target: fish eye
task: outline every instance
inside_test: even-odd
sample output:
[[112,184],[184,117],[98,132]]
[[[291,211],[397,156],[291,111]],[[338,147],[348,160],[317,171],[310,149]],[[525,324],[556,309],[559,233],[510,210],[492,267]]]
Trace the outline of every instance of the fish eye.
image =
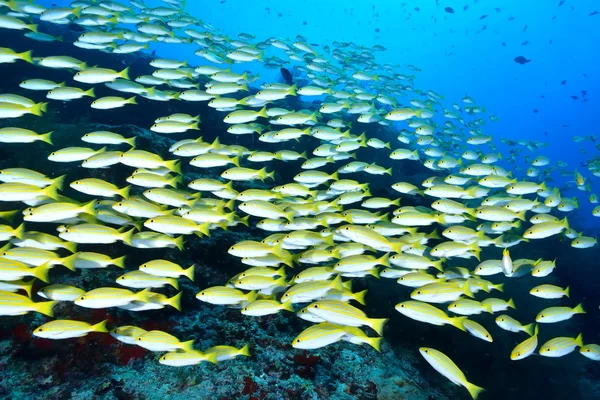
[[137,341],[141,341],[142,339],[143,338],[139,337],[138,336]]
[[295,343],[299,343],[300,341],[301,340],[297,339],[293,342]]
[[40,327],[39,329],[38,327],[38,331],[41,332],[43,331],[43,328]]
[[540,315],[541,318],[545,318],[544,317],[543,313],[542,315]]
[[201,292],[200,295],[204,296],[205,294],[205,292]]
[[421,293],[421,291],[417,291],[417,294],[420,295]]
[[515,355],[519,356],[521,355],[521,354],[520,352]]

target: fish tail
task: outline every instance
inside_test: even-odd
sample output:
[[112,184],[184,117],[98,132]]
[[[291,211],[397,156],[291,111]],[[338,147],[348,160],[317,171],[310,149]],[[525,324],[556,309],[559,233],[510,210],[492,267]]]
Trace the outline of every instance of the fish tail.
[[131,104],[139,104],[136,101],[136,96],[133,96],[131,97],[127,99],[126,98],[126,103]]
[[583,342],[582,333],[581,333],[576,337],[575,342],[575,344],[580,347],[582,347],[584,346]]
[[564,292],[565,295],[568,299],[570,291],[570,287],[568,286],[567,286]]
[[129,72],[129,67],[124,68],[119,74],[119,76],[123,78],[123,79],[130,80],[128,72]]
[[463,316],[459,317],[454,317],[450,319],[451,324],[457,328],[463,331],[466,331],[466,328],[464,326],[464,322],[469,319],[467,318],[469,317]]
[[95,95],[94,88],[90,88],[90,89],[84,92],[83,94],[84,96],[88,96],[93,98],[97,97]]
[[382,337],[374,337],[372,338],[368,337],[370,338],[365,338],[366,342],[377,351],[380,353],[381,351],[381,343],[383,339]]
[[268,118],[267,112],[267,108],[265,105],[256,115],[264,118]]
[[192,281],[194,281],[194,274],[196,265],[194,264],[192,264],[188,269],[184,270],[184,275],[190,279]]
[[35,24],[29,24],[24,26],[26,27],[26,28],[35,33],[37,33],[38,32],[37,27],[37,25]]
[[71,12],[75,17],[79,18],[81,15],[82,8],[83,7],[79,6],[72,9]]
[[354,294],[353,299],[357,301],[358,303],[362,305],[366,305],[365,298],[366,294],[368,291],[369,290],[364,290],[360,292]]
[[54,316],[53,309],[53,307],[59,302],[57,301],[46,301],[48,302],[43,302],[35,303],[35,311],[36,311],[45,315],[52,317]]
[[125,262],[126,256],[122,256],[112,260],[111,264],[123,269],[125,268]]
[[209,363],[217,364],[217,358],[216,353],[214,353],[206,355],[206,361],[211,362]]
[[474,296],[471,289],[471,279],[467,279],[463,286],[463,293],[469,297],[473,298]]
[[169,278],[167,281],[169,285],[173,287],[174,289],[179,290],[179,284],[177,278]]
[[249,348],[249,344],[245,344],[239,351],[239,354],[247,357],[251,356],[250,350]]
[[466,382],[465,386],[474,400],[476,400],[478,397],[485,389],[481,387],[475,385],[468,382]]
[[41,102],[32,106],[29,110],[31,114],[38,116],[42,116],[43,112],[47,111],[46,110],[47,103]]
[[92,331],[102,333],[108,333],[109,331],[106,326],[108,320],[104,320],[92,326],[91,329]]
[[137,292],[134,300],[136,301],[140,301],[141,302],[146,303],[150,301],[150,295],[152,294],[149,287],[139,292]]
[[24,234],[25,234],[25,228],[24,223],[23,223],[18,226],[18,227],[14,229],[12,233],[14,237],[15,237],[18,239],[22,239]]
[[32,54],[32,52],[30,51],[26,51],[21,53],[16,54],[19,58],[29,63],[33,63]]
[[95,204],[96,206],[96,200],[93,200],[89,202],[82,207],[80,212],[85,214],[96,215]]
[[46,283],[49,283],[49,272],[53,265],[51,265],[47,262],[33,269],[33,276],[34,276],[39,279]]
[[388,318],[383,318],[379,319],[370,319],[368,320],[369,324],[370,327],[380,335],[382,335],[383,329],[388,320]]
[[586,313],[586,312],[583,308],[582,302],[573,309],[574,312],[580,314]]
[[62,265],[70,270],[74,272],[76,271],[75,264],[77,260],[78,256],[78,254],[73,254],[67,257],[66,257],[61,260],[61,265]]
[[258,296],[258,292],[256,291],[252,291],[248,293],[246,298],[249,303],[251,303],[255,301]]
[[239,156],[236,156],[229,160],[236,166],[239,167],[240,165],[239,160]]
[[372,268],[371,270],[367,271],[369,275],[370,275],[378,279],[380,278],[379,272],[378,268]]
[[192,340],[184,342],[181,343],[181,349],[185,351],[186,352],[190,352],[194,350],[193,346],[195,341],[193,338]]
[[536,324],[534,323],[533,323],[523,326],[523,330],[528,334],[533,337],[536,326]]
[[181,311],[181,299],[183,291],[182,293],[181,291],[169,299],[168,298],[166,303],[172,307],[179,311]]
[[570,229],[568,222],[567,217],[564,217],[560,222],[562,226],[564,226],[565,229],[568,230]]
[[295,311],[292,302],[289,301],[282,304],[282,309],[288,311],[293,312]]
[[53,131],[48,132],[48,133],[40,135],[40,140],[47,143],[51,145],[53,145],[52,138]]
[[132,237],[135,230],[135,228],[132,228],[132,229],[128,231],[123,233],[121,237],[121,240],[128,245],[133,247],[132,241]]
[[211,235],[210,234],[210,223],[206,222],[199,225],[197,225],[197,229],[194,233],[198,236],[201,237],[202,235],[207,236]]
[[295,82],[288,90],[288,94],[292,96],[296,96],[297,94],[297,85]]
[[175,246],[181,251],[183,251],[184,247],[184,236],[182,235],[178,237],[177,237],[174,242]]
[[376,260],[377,264],[382,265],[388,267],[390,267],[389,258],[389,253],[385,253],[383,256]]
[[77,244],[73,242],[64,242],[63,244],[62,242],[62,247],[71,252],[71,253],[75,253],[77,250]]
[[513,298],[509,299],[507,303],[510,308],[516,309],[516,307],[513,299],[511,299]]
[[169,161],[165,161],[165,162],[164,166],[173,172],[178,173],[176,174],[182,175],[181,166],[180,160],[173,160]]

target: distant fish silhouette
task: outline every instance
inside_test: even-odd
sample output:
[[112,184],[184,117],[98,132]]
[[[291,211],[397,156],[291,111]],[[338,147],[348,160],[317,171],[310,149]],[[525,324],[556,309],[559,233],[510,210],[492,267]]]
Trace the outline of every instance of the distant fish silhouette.
[[564,4],[566,0],[561,0],[558,5],[558,7],[560,7]]
[[280,68],[280,72],[286,84],[291,85],[293,82],[293,77],[289,70],[285,68],[281,67],[283,68]]
[[600,14],[600,12],[598,11],[593,11],[593,12],[588,15],[591,16],[592,16]]
[[454,13],[454,9],[451,7],[446,7],[445,10],[448,13],[454,14],[452,13]]
[[525,41],[521,43],[521,46],[524,46],[529,44],[531,42],[527,41]]
[[514,61],[519,64],[521,64],[523,65],[532,61],[532,60],[527,59],[523,56],[518,56],[514,58]]
[[567,81],[566,80],[562,80],[564,81],[561,81],[561,85],[566,85]]
[[478,19],[481,20],[482,20],[488,17],[488,15],[483,15]]

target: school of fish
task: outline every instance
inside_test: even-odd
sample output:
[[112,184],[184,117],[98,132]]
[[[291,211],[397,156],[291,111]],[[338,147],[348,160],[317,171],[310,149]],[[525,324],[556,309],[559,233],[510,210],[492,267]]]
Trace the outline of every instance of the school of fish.
[[[543,181],[552,171],[548,157],[535,156],[525,174],[502,168],[503,158],[512,164],[526,149],[536,156],[544,143],[524,140],[517,143],[501,139],[513,148],[508,155],[497,152],[489,127],[497,118],[468,96],[446,108],[443,95],[415,87],[416,66],[382,65],[375,60],[384,47],[367,48],[351,42],[317,47],[298,35],[295,41],[274,36],[260,41],[246,32],[231,39],[209,24],[186,13],[181,0],[163,0],[164,5],[151,9],[140,1],[75,1],[68,7],[47,8],[30,1],[0,0],[0,32],[4,35],[21,35],[40,42],[61,40],[42,31],[45,24],[77,24],[85,30],[73,44],[86,50],[120,54],[147,50],[156,42],[187,44],[197,49],[195,60],[152,59],[153,74],[131,77],[127,67],[120,72],[60,54],[41,58],[26,49],[0,48],[0,63],[27,62],[39,66],[40,78],[23,80],[18,94],[0,93],[0,144],[47,142],[49,160],[97,171],[120,163],[132,169],[126,186],[92,177],[75,180],[25,168],[0,169],[0,199],[4,206],[0,233],[0,316],[18,316],[34,311],[53,318],[53,307],[62,300],[88,309],[117,307],[134,312],[171,307],[181,311],[181,292],[170,297],[158,291],[169,286],[178,291],[180,278],[194,280],[195,267],[157,258],[136,266],[94,251],[94,245],[121,242],[133,249],[177,248],[185,252],[185,240],[201,240],[215,230],[250,224],[266,232],[264,241],[240,241],[227,250],[246,267],[221,286],[203,288],[195,295],[200,302],[236,308],[249,318],[289,311],[312,324],[289,344],[296,349],[316,349],[341,341],[370,346],[379,352],[387,318],[371,318],[360,307],[368,302],[367,291],[353,292],[353,279],[393,279],[411,290],[410,298],[400,298],[394,309],[405,317],[422,323],[454,326],[476,339],[493,342],[491,334],[476,319],[480,313],[498,314],[495,321],[501,329],[527,337],[506,356],[519,361],[536,352],[545,357],[560,357],[576,350],[589,359],[600,361],[600,346],[583,342],[581,337],[558,337],[538,346],[538,333],[547,323],[559,323],[585,313],[583,305],[552,306],[552,300],[570,296],[569,289],[545,283],[526,290],[549,302],[532,321],[518,321],[504,313],[518,305],[502,296],[503,284],[493,283],[493,276],[508,277],[515,286],[523,275],[544,278],[567,260],[512,259],[508,248],[561,234],[576,248],[590,248],[598,242],[570,227],[567,213],[578,208],[578,198],[567,198]],[[82,132],[82,147],[62,147],[49,132],[36,132],[20,127],[21,118],[29,113],[42,119],[61,102],[82,101],[99,110],[135,107],[140,97],[151,101],[204,102],[222,114],[228,129],[209,143],[198,136],[202,117],[185,114],[158,115],[150,130],[177,140],[165,155],[136,148],[135,138],[108,131]],[[248,344],[239,349],[225,345],[202,350],[194,349],[194,338],[178,338],[166,332],[72,320],[62,316],[36,327],[32,335],[57,340],[84,336],[91,332],[106,333],[127,344],[162,353],[159,362],[173,367],[251,356]],[[59,265],[72,271],[113,267],[128,269],[111,287],[79,288],[51,281],[49,272]],[[469,382],[459,367],[441,351],[424,347],[419,352],[433,368],[476,398],[484,389]],[[251,65],[272,69],[293,65],[295,83],[256,83],[259,75],[232,72],[232,67]],[[418,162],[433,172],[424,182],[407,182],[401,168]],[[588,176],[574,171],[574,184],[597,204]],[[254,135],[265,151],[235,145],[236,135]],[[319,102],[318,108],[283,109],[290,97]],[[296,171],[293,181],[281,181],[267,162]],[[63,83],[42,79],[44,67],[63,70]],[[449,260],[479,260],[474,268],[448,267]],[[235,190],[238,182],[268,184],[268,189]],[[94,90],[99,84],[114,90],[114,96],[96,98]],[[480,260],[482,247],[496,247],[497,258]],[[185,170],[215,175],[186,182]],[[586,175],[600,176],[600,162],[589,162]],[[81,194],[75,199],[60,194],[66,185]],[[365,135],[365,125],[377,126],[380,137]],[[311,150],[300,154],[289,145],[300,142]],[[40,224],[53,224],[54,234],[38,231]],[[36,279],[44,284],[35,294],[31,290]],[[373,196],[370,192],[393,193],[391,198]],[[388,189],[372,183],[394,181]]]

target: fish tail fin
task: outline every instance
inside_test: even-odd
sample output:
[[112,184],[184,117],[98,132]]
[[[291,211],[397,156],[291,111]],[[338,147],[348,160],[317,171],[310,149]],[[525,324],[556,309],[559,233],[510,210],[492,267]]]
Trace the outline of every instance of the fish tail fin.
[[451,324],[457,328],[463,331],[466,331],[466,328],[464,326],[464,322],[469,318],[465,316],[460,316],[462,317],[455,317],[451,318]]
[[47,143],[51,145],[53,145],[52,138],[53,131],[48,132],[48,133],[40,135],[40,140]]
[[282,309],[288,311],[293,312],[295,311],[293,305],[294,304],[290,301],[289,301],[282,304]]
[[129,197],[129,193],[131,188],[131,186],[127,186],[123,188],[119,190],[118,189],[118,194],[123,198],[127,198]]
[[146,289],[136,293],[134,301],[139,301],[145,303],[149,302],[151,293],[150,288],[146,288]]
[[509,299],[507,303],[510,308],[516,309],[516,307],[513,299],[511,299],[513,298]]
[[194,281],[194,273],[196,265],[194,264],[192,264],[188,269],[184,270],[185,276],[189,278],[192,281]]
[[126,98],[126,103],[129,104],[139,104],[136,101],[136,96],[133,96],[131,97],[127,99]]
[[129,75],[129,66],[128,66],[120,72],[119,73],[118,75],[124,79],[129,80],[130,80]]
[[30,109],[30,113],[37,116],[42,116],[43,112],[47,111],[46,110],[47,103],[43,102],[39,102],[41,103],[34,104]]
[[295,82],[288,90],[288,94],[292,96],[296,96],[297,94],[297,85]]
[[22,286],[21,287],[27,294],[30,299],[33,285],[35,281],[35,279],[33,279],[27,282],[22,282]]
[[570,288],[571,287],[567,286],[564,292],[564,293],[567,298],[570,296]]
[[18,239],[22,239],[24,234],[25,234],[25,228],[24,223],[23,223],[18,226],[18,227],[14,229],[12,233],[14,237],[15,237]]
[[471,280],[469,279],[467,279],[463,286],[463,291],[466,296],[473,298],[474,296],[471,289]]
[[388,318],[383,318],[379,319],[369,319],[369,326],[380,335],[382,335],[383,329],[388,320]]
[[385,253],[383,256],[376,260],[377,264],[382,265],[388,267],[390,267],[389,258],[389,253]]
[[486,390],[484,388],[480,387],[468,382],[466,382],[466,387],[473,399],[474,400],[476,400],[481,393]]
[[246,300],[250,303],[254,302],[258,296],[258,292],[256,291],[252,291],[248,293],[246,298],[248,299]]
[[174,242],[175,246],[181,251],[183,251],[184,247],[184,236],[182,235],[178,237],[177,237]]
[[181,342],[181,349],[186,352],[190,352],[195,350],[194,349],[193,347],[195,339],[193,339],[185,342]]
[[128,231],[123,233],[121,239],[123,242],[132,247],[133,247],[132,241],[132,237],[135,230],[135,228],[132,228],[132,229]]
[[343,291],[344,288],[342,280],[341,275],[337,275],[335,279],[332,282],[332,288],[339,291]]
[[517,218],[522,221],[525,221],[526,219],[525,215],[527,210],[524,210],[518,213],[517,214]]
[[249,345],[250,344],[246,344],[239,350],[239,354],[244,356],[249,357],[251,356]]
[[533,336],[535,331],[536,325],[535,323],[533,323],[523,326],[524,331],[531,336]]
[[174,288],[174,289],[179,290],[179,284],[177,278],[172,278],[168,279],[168,284]]
[[381,343],[383,339],[382,337],[372,337],[374,338],[368,337],[370,338],[365,338],[367,344],[368,344],[380,353],[381,351]]
[[48,302],[43,302],[35,303],[35,310],[40,313],[48,316],[53,317],[54,315],[53,311],[53,307],[59,302],[57,301],[46,301]]
[[76,254],[72,254],[72,255],[65,257],[61,260],[61,265],[62,265],[75,273],[76,269],[75,264],[77,260],[78,255]]
[[180,160],[173,160],[169,161],[165,161],[165,167],[174,172],[180,175],[182,175],[181,166]]
[[181,303],[182,291],[181,291],[175,295],[167,300],[166,304],[167,304],[179,311],[181,311]]
[[94,98],[96,97],[94,90],[94,88],[90,88],[89,90],[85,91],[84,91],[83,95],[86,96]]
[[366,294],[368,291],[369,290],[364,290],[360,292],[354,294],[353,299],[357,301],[358,303],[362,305],[366,305],[365,298]]
[[109,331],[106,326],[108,320],[104,320],[92,326],[91,329],[92,331],[101,333],[105,333],[109,332]]
[[583,309],[583,307],[582,303],[581,303],[574,308],[574,312],[577,313],[582,314],[587,312]]
[[239,155],[234,157],[230,160],[235,166],[239,167],[240,165],[239,159]]
[[582,333],[581,333],[576,337],[575,342],[575,344],[580,347],[582,347],[584,346],[583,342]]
[[71,253],[75,253],[77,250],[77,244],[73,242],[64,242],[63,244],[62,242],[62,247],[71,252]]
[[30,51],[26,51],[21,53],[16,54],[19,58],[29,63],[33,63],[32,54],[32,52]]
[[44,263],[44,264],[34,268],[32,272],[33,272],[33,276],[41,280],[46,283],[49,283],[49,273],[50,269],[54,266],[48,263]]
[[568,217],[564,217],[560,222],[562,226],[564,226],[566,230],[569,230],[570,228],[567,218]]
[[204,223],[197,225],[198,230],[194,232],[198,235],[199,236],[201,236],[197,234],[200,234],[205,236],[209,236],[210,234],[210,223],[206,222],[207,223]]
[[123,269],[125,268],[125,262],[126,256],[121,256],[111,261],[111,264]]
[[492,285],[490,287],[497,290],[501,292],[503,292],[504,287],[504,283],[500,284]]
[[268,118],[267,111],[267,107],[265,106],[256,114],[259,116],[264,118]]

